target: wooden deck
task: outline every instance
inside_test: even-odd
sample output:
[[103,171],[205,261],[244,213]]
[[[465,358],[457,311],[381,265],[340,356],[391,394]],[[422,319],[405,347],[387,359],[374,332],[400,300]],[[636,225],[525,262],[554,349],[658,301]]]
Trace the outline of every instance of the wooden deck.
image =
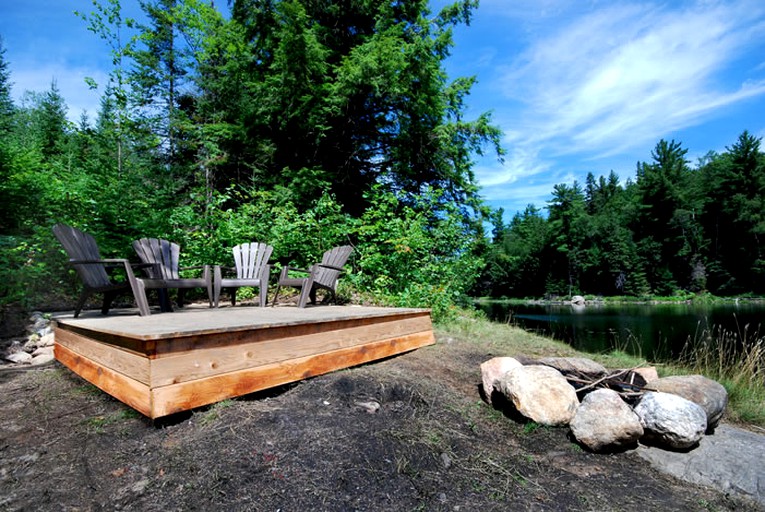
[[435,343],[429,310],[357,307],[353,306],[319,306],[302,309],[285,306],[276,308],[236,307],[214,309],[196,307],[143,317],[133,311],[123,312],[117,310],[104,317],[97,312],[83,312],[77,320],[70,315],[55,315],[55,355],[57,360],[88,381],[147,416],[156,418],[235,397],[398,354]]

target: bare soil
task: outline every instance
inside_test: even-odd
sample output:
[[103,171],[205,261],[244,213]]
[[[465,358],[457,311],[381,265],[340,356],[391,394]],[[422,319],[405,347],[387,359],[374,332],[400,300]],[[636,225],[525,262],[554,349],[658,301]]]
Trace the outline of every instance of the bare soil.
[[283,511],[447,511],[566,510],[575,511],[760,510],[756,504],[718,491],[681,482],[654,470],[631,451],[606,455],[589,453],[568,439],[568,429],[539,427],[512,419],[486,405],[479,396],[480,363],[494,356],[490,344],[440,335],[436,345],[376,363],[334,373],[152,422],[55,363],[41,369],[0,371],[0,510]]

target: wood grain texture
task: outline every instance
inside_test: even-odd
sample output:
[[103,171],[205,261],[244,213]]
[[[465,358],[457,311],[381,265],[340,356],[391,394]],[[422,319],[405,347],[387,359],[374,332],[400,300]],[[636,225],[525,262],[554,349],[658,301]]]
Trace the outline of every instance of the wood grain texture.
[[132,352],[94,340],[80,334],[62,329],[56,328],[54,332],[55,342],[63,346],[98,365],[123,374],[146,385],[150,385],[150,359]]
[[57,342],[54,345],[54,352],[56,359],[69,368],[75,373],[95,386],[145,415],[153,418],[152,411],[151,395],[149,387],[120,373],[100,365]]
[[341,349],[321,354],[303,357],[258,367],[246,369],[187,382],[152,389],[152,419],[235,397],[312,377],[340,369],[355,366],[379,359],[399,354],[435,343],[432,331],[383,340],[368,344]]
[[250,342],[247,337],[237,336],[226,344],[218,345],[214,348],[200,348],[185,351],[173,357],[164,357],[153,359],[151,365],[151,379],[149,383],[152,388],[189,381],[221,374],[334,351],[345,348],[422,332],[430,332],[432,328],[429,316],[422,316],[393,321],[360,324],[353,327],[343,328],[337,324],[333,330],[315,333],[313,329],[294,329],[280,334],[292,334],[284,337],[262,340],[258,332],[254,332]]

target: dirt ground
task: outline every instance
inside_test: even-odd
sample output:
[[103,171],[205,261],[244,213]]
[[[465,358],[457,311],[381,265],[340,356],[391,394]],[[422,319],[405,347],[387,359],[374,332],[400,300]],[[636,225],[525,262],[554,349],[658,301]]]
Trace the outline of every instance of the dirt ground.
[[651,469],[632,452],[602,455],[587,452],[568,439],[568,430],[520,423],[487,406],[479,397],[480,363],[497,355],[488,343],[437,335],[438,344],[390,359],[334,373],[153,422],[98,390],[57,363],[38,369],[0,371],[0,510],[281,511],[449,511],[564,510],[575,511],[760,510],[756,504],[717,491],[680,482]]

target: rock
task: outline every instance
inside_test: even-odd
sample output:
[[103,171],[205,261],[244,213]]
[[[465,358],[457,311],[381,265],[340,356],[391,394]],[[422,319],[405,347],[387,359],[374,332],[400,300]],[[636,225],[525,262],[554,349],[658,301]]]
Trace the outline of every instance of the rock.
[[723,423],[718,427],[713,435],[705,436],[694,450],[684,452],[670,451],[646,445],[640,445],[635,453],[656,469],[674,476],[686,482],[717,488],[728,494],[749,496],[763,506],[759,510],[765,510],[765,463],[765,436]]
[[13,353],[5,355],[5,359],[14,363],[21,364],[29,364],[32,359],[32,355],[28,353],[23,351]]
[[42,336],[38,343],[38,347],[50,347],[54,345],[55,337],[55,336],[52,332]]
[[492,395],[495,389],[495,382],[508,371],[513,368],[521,367],[522,365],[519,361],[511,357],[495,357],[481,364],[481,369],[483,390],[486,401],[490,404],[492,403]]
[[639,418],[644,430],[644,440],[673,449],[686,449],[695,446],[703,436],[707,427],[705,411],[701,406],[677,395],[667,393],[650,391],[645,393],[639,404],[633,409]]
[[584,297],[580,295],[573,295],[571,299],[571,304],[576,305],[585,305],[585,301],[586,302]]
[[372,414],[378,412],[381,407],[380,403],[376,401],[369,401],[367,402],[356,402],[355,405],[361,408],[367,412],[367,413]]
[[570,385],[560,372],[551,367],[534,365],[514,368],[505,373],[498,381],[498,387],[520,414],[540,424],[553,426],[566,425],[573,418],[579,404],[574,388]]
[[32,357],[35,357],[40,355],[49,354],[53,354],[54,350],[53,347],[40,347],[36,349],[31,353]]
[[32,357],[30,363],[32,365],[41,365],[49,363],[55,359],[53,351],[52,351],[39,353],[39,354]]
[[642,377],[646,383],[650,382],[659,378],[657,371],[655,367],[644,367],[642,368],[636,368],[632,371]]
[[588,394],[583,400],[570,424],[573,435],[581,443],[591,450],[597,452],[620,448],[637,444],[644,432],[639,418],[614,390],[606,389],[598,389]]
[[6,356],[9,355],[20,352],[24,351],[22,344],[17,340],[13,340],[7,348],[6,351]]
[[539,359],[539,364],[551,367],[556,369],[565,375],[580,375],[587,378],[597,379],[603,377],[607,374],[607,369],[602,365],[587,358],[579,357],[548,357]]
[[646,389],[674,394],[697,404],[703,408],[707,417],[707,432],[711,433],[717,426],[725,411],[728,401],[728,395],[726,389],[717,382],[701,375],[690,375],[686,376],[671,376],[653,380],[648,382]]

